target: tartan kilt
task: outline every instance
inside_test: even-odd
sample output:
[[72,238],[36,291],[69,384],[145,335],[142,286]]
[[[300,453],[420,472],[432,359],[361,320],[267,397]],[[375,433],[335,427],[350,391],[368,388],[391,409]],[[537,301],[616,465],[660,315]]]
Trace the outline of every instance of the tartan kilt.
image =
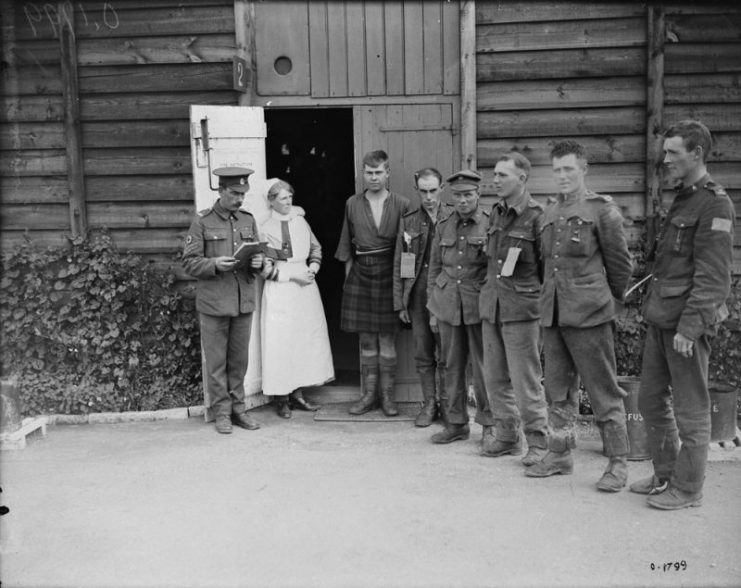
[[341,312],[341,330],[348,332],[369,333],[396,332],[400,325],[398,315],[393,306],[393,255],[376,256],[367,255],[356,257],[344,285]]

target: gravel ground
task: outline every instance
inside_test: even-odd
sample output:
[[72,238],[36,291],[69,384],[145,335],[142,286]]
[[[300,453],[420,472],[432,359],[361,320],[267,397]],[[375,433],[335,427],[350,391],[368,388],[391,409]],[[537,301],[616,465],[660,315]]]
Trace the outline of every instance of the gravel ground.
[[[741,531],[741,449],[726,451],[713,446],[703,506],[671,513],[647,508],[644,497],[631,493],[603,494],[593,488],[605,465],[598,440],[585,435],[575,453],[575,474],[539,480],[525,477],[518,457],[486,458],[477,455],[481,428],[473,424],[471,439],[444,446],[431,445],[428,437],[439,428],[417,429],[408,422],[355,423],[314,421],[309,413],[295,413],[291,420],[278,419],[269,406],[253,411],[263,427],[258,431],[237,430],[230,436],[218,435],[199,418],[130,423],[50,426],[47,437],[31,439],[26,449],[1,453],[2,503],[11,509],[0,524],[2,586],[157,587],[226,586],[467,586],[741,586],[741,561],[738,547]],[[651,474],[649,462],[630,462],[630,481]]]

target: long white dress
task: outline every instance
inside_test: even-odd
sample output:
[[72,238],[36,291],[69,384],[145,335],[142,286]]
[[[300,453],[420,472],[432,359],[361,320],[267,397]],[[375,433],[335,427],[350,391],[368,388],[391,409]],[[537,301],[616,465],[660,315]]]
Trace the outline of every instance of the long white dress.
[[302,214],[300,207],[292,207],[291,212],[286,216],[271,210],[271,216],[260,226],[261,237],[268,242],[268,246],[279,251],[284,250],[285,244],[282,229],[282,221],[287,224],[290,240],[291,256],[286,260],[275,261],[280,276],[277,281],[265,280],[261,311],[262,384],[264,395],[286,395],[301,387],[321,385],[334,379],[334,372],[325,314],[316,281],[304,286],[287,279],[291,276],[307,270],[312,240],[318,244]]

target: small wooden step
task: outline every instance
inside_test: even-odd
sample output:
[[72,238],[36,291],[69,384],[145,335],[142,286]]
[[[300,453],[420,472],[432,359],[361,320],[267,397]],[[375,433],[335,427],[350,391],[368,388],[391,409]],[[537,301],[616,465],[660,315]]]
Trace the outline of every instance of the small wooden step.
[[23,420],[20,429],[11,433],[4,433],[0,434],[0,450],[11,450],[22,449],[26,447],[26,439],[28,435],[32,434],[40,429],[42,436],[46,436],[46,430],[48,422],[48,417],[43,416],[37,417],[28,417]]

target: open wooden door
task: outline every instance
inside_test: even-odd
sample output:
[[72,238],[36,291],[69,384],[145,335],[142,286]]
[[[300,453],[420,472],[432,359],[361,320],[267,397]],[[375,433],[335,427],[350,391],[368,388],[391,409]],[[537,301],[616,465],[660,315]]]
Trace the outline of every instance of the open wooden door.
[[[362,191],[362,157],[365,152],[376,149],[383,149],[388,153],[390,162],[389,189],[407,197],[415,206],[420,204],[414,188],[414,172],[424,167],[436,167],[444,178],[456,171],[457,162],[460,160],[456,116],[457,110],[452,103],[429,104],[379,105],[355,106],[354,111],[354,126],[356,149],[357,189]],[[397,341],[398,365],[396,383],[396,401],[417,401],[423,399],[414,362],[414,351],[411,330],[403,329]]]
[[[266,132],[263,109],[256,107],[191,105],[190,110],[192,167],[195,196],[195,210],[200,211],[211,207],[218,197],[218,193],[210,187],[219,185],[211,171],[223,166],[240,166],[252,168],[255,172],[250,179],[250,188],[242,207],[254,215],[259,225],[268,215],[266,192],[272,181],[266,180],[265,142]],[[245,401],[248,409],[267,403],[267,398],[261,394],[260,311],[262,283],[257,283],[258,292],[249,349],[249,365],[245,380]],[[204,362],[204,400],[207,421],[211,421],[210,402],[205,383],[205,366]]]

